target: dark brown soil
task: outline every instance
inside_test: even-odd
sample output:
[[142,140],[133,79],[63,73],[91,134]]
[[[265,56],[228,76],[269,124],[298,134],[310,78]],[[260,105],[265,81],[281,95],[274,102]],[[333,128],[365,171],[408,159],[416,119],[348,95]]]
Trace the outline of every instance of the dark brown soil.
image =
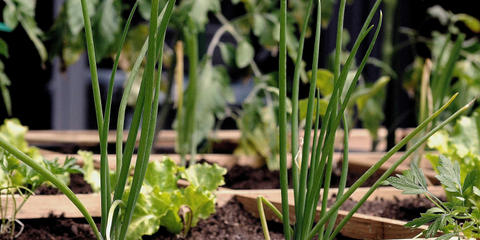
[[[25,226],[23,231],[18,238],[14,239],[21,240],[72,240],[95,239],[95,236],[86,221],[82,219],[58,218],[52,216],[48,218],[42,219],[26,220],[22,220],[22,222]],[[0,235],[0,239],[10,239],[9,236]]]
[[[169,240],[180,239],[184,240],[203,239],[221,240],[222,239],[228,240],[243,239],[260,240],[264,239],[263,234],[259,220],[245,211],[239,202],[235,200],[231,200],[224,206],[216,209],[216,213],[208,219],[200,221],[196,227],[192,229],[188,236],[185,237],[172,235],[162,228],[160,231],[153,235],[144,237],[143,239],[153,240],[162,239]],[[283,239],[282,226],[280,223],[273,222],[269,222],[269,228],[272,239]]]
[[[368,215],[400,220],[409,221],[414,219],[420,217],[420,213],[426,212],[429,208],[433,207],[433,203],[432,203],[427,199],[423,197],[418,196],[415,198],[409,198],[400,200],[396,198],[393,200],[376,199],[373,201],[368,201],[363,204],[356,213],[362,213]],[[357,202],[353,200],[349,199],[341,206],[341,209],[348,211],[352,209]],[[333,199],[330,199],[328,205],[333,205],[334,201]]]
[[[90,185],[84,180],[83,175],[84,174],[70,174],[70,180],[69,187],[74,193],[79,194],[84,194],[93,193],[93,191]],[[43,185],[36,189],[35,192],[36,195],[51,195],[62,194],[58,189],[51,186],[45,185]]]
[[[151,236],[146,236],[142,239],[149,240],[155,240],[159,239],[174,240],[213,239],[217,240],[224,239],[260,239],[264,239],[263,234],[259,220],[245,211],[239,202],[235,200],[231,200],[224,207],[217,207],[216,213],[206,220],[201,220],[196,227],[191,230],[188,236],[178,236],[168,233],[165,229],[161,228],[157,233]],[[75,219],[55,218],[51,218],[32,220],[21,220],[25,225],[25,229],[18,239],[23,240],[37,239],[40,240],[55,240],[96,239],[84,219]],[[413,199],[388,201],[380,199],[365,204],[359,209],[359,213],[363,213],[376,216],[388,217],[401,220],[411,220],[416,217],[418,217],[420,212],[425,212],[431,205],[428,201],[422,198]],[[268,224],[272,239],[283,239],[282,226],[280,223],[270,222]],[[352,208],[356,202],[352,200],[348,200],[342,207],[343,210],[348,210]],[[338,240],[345,240],[349,239],[339,235]],[[9,239],[8,236],[0,236],[0,239]]]
[[[266,166],[259,168],[253,168],[249,166],[242,166],[236,165],[231,169],[229,170],[225,176],[225,187],[233,189],[280,189],[279,171],[270,171]],[[341,173],[341,166],[337,166],[332,172],[331,187],[338,187]],[[350,170],[347,179],[347,186],[351,185],[364,173],[357,173]],[[375,174],[365,182],[362,186],[367,187],[372,186],[381,175],[382,174]],[[291,170],[288,173],[290,186],[291,184]]]

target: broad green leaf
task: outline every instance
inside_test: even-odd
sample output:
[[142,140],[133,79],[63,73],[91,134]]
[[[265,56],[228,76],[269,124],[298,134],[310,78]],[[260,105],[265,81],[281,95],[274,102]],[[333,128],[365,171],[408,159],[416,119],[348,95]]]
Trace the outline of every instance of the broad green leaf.
[[[83,17],[81,9],[82,9],[81,5],[81,1],[75,0],[66,0],[64,4],[64,7],[66,11],[67,18],[66,20],[70,31],[73,36],[76,36],[81,33],[82,29],[83,29],[84,25]],[[90,1],[86,1],[90,16],[91,18],[96,11],[95,10],[98,0],[88,0]]]
[[94,192],[99,192],[100,190],[100,174],[98,170],[96,170],[94,166],[93,153],[88,151],[83,151],[81,150],[76,153],[82,158],[83,162],[83,172],[85,181],[90,184],[91,187]]
[[241,41],[238,45],[236,49],[235,56],[235,60],[237,67],[242,68],[243,68],[249,65],[249,63],[253,60],[254,54],[254,50],[252,46],[246,41]]
[[[300,100],[299,101],[299,119],[302,120],[306,118],[308,103],[308,99],[302,99]],[[321,99],[320,100],[320,104],[319,111],[321,116],[323,116],[326,112],[326,111],[328,104],[328,100],[324,98],[323,98]],[[316,107],[315,107],[314,107],[313,114],[315,117],[316,115]],[[314,99],[314,106],[317,104],[317,99]]]
[[226,174],[226,169],[221,167],[216,164],[208,164],[205,163],[201,164],[196,164],[190,167],[185,170],[185,177],[193,186],[202,190],[214,191],[220,186],[225,184],[222,176]]
[[[331,95],[333,91],[334,79],[333,73],[326,69],[318,69],[317,72],[316,81],[316,85],[317,89],[319,89],[322,96],[329,96]],[[312,76],[312,71],[310,71],[306,73],[309,78],[313,77]]]
[[253,32],[255,36],[259,36],[268,29],[268,20],[262,15],[258,13],[255,13],[253,16]]
[[96,12],[94,26],[94,42],[96,53],[97,62],[111,52],[112,49],[114,48],[121,29],[120,25],[122,21],[120,14],[120,8],[115,5],[114,0],[103,0],[99,5],[99,10]]
[[[9,56],[8,50],[8,46],[6,42],[2,39],[0,39],[0,54],[3,55],[3,56],[8,58]],[[2,70],[3,72],[3,69]]]
[[[152,202],[149,196],[142,193],[140,193],[137,200],[130,224],[129,223],[126,239],[131,240],[136,240],[140,239],[144,235],[149,235],[153,234],[158,231],[160,224],[160,219],[162,215],[166,214],[167,208],[163,206],[158,206],[154,208],[152,205]],[[124,198],[124,203],[128,199],[129,191],[127,191]],[[155,202],[158,204],[160,201]]]
[[186,204],[192,212],[193,216],[192,222],[192,226],[196,226],[196,225],[200,219],[204,219],[208,218],[211,214],[215,213],[215,195],[211,192],[207,191],[203,191],[193,186],[187,186],[183,192],[186,200]]
[[169,158],[165,158],[161,161],[150,161],[148,164],[143,185],[150,188],[158,187],[160,191],[173,191],[178,189],[177,184],[178,177],[177,176],[178,168],[175,162],[174,162]]
[[235,47],[230,43],[226,43],[220,42],[222,43],[219,43],[220,52],[223,60],[226,65],[231,66],[235,66],[236,62],[235,57]]
[[17,10],[14,4],[6,4],[4,9],[3,10],[3,20],[7,26],[11,29],[15,29],[18,24],[19,20],[18,22]]
[[160,219],[160,226],[166,227],[168,231],[174,233],[178,233],[182,230],[183,226],[182,221],[178,213],[182,204],[185,202],[185,198],[179,189],[172,192],[167,192],[161,191],[159,187],[154,187],[153,191],[150,196],[152,204],[152,206],[155,210],[153,211],[159,211],[157,217],[161,218]]

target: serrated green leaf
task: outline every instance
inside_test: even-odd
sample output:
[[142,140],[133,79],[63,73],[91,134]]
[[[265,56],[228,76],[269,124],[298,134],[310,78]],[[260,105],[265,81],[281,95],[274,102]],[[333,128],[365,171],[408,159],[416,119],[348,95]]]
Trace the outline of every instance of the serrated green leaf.
[[398,189],[403,191],[402,194],[423,194],[427,192],[427,187],[425,178],[422,171],[419,168],[412,164],[411,170],[404,171],[402,175],[397,174],[395,177],[390,177],[386,180],[389,184]]
[[178,168],[175,162],[174,162],[169,158],[165,158],[161,161],[152,161],[148,163],[147,170],[145,175],[144,186],[151,188],[158,187],[160,191],[173,191],[178,189],[177,184],[177,180],[178,180],[177,176]]
[[439,170],[439,175],[435,177],[445,186],[445,190],[449,192],[454,192],[461,193],[461,189],[460,170],[459,164],[457,162],[453,163],[449,159],[442,155],[440,155],[440,160],[439,165],[437,168],[438,172]]
[[212,164],[214,165],[203,163],[205,164],[196,164],[191,166],[185,170],[185,178],[194,186],[202,190],[210,191],[214,191],[220,186],[224,184],[223,176],[226,174],[226,169],[221,167],[216,164]]
[[196,225],[200,219],[204,219],[208,218],[211,214],[215,212],[215,197],[212,193],[207,191],[203,191],[193,186],[189,186],[183,190],[185,197],[186,201],[186,205],[189,207],[192,212],[193,216],[192,221],[192,226],[196,226]]
[[425,232],[425,237],[430,238],[428,237],[433,237],[441,230],[442,226],[442,222],[444,219],[444,215],[439,215],[427,229]]
[[[136,240],[140,239],[144,235],[150,235],[158,231],[160,223],[160,219],[162,215],[166,214],[167,207],[159,206],[155,208],[152,206],[152,202],[146,194],[140,193],[137,200],[130,224],[129,223],[126,239],[129,240]],[[127,191],[124,196],[124,201],[128,200],[129,191]],[[153,211],[155,209],[158,211]]]
[[431,222],[434,221],[440,217],[441,215],[438,214],[422,213],[420,217],[413,220],[404,225],[407,227],[411,227],[416,228]]
[[252,46],[246,41],[241,41],[238,45],[236,49],[235,56],[235,60],[237,67],[242,68],[248,66],[253,59],[254,55],[254,50]]

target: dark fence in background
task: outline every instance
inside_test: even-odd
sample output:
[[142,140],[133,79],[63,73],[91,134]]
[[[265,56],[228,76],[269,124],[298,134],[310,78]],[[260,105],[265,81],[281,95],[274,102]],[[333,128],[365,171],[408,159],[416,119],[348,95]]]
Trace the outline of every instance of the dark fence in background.
[[[13,106],[13,116],[18,118],[32,129],[47,129],[51,128],[64,129],[94,128],[93,108],[89,83],[89,73],[85,59],[64,72],[60,71],[58,61],[42,65],[34,47],[21,27],[14,31],[10,33],[1,32],[0,37],[8,43],[9,47],[10,58],[4,59],[5,65],[5,71],[12,81],[10,88]],[[385,112],[385,126],[392,130],[398,127],[410,127],[415,125],[416,120],[414,102],[404,91],[402,85],[402,73],[406,66],[411,63],[416,53],[428,55],[428,51],[422,50],[421,45],[417,53],[413,52],[411,46],[396,53],[393,59],[393,69],[400,75],[388,84]],[[476,0],[399,0],[395,18],[397,30],[400,25],[414,29],[422,34],[427,35],[433,30],[441,30],[436,22],[427,19],[426,9],[434,5],[439,4],[451,11],[457,13],[463,12],[480,18],[480,12],[476,11],[479,5]],[[352,38],[356,36],[361,27],[360,23],[364,20],[374,0],[355,0],[346,10],[345,26],[349,31]],[[61,4],[62,0],[43,0],[37,2],[36,16],[37,22],[46,33],[52,24],[54,15]],[[321,59],[320,66],[325,68],[327,56],[332,52],[335,43],[336,24],[333,20],[329,27],[322,32],[321,47]],[[256,61],[263,72],[274,71],[277,67],[277,59],[265,52],[259,51],[256,56]],[[228,0],[222,1],[222,7],[227,18],[232,18],[243,14],[243,5],[232,6]],[[213,19],[203,37],[203,43],[207,44],[220,24]],[[367,81],[375,81],[380,75],[380,69],[370,66],[365,69],[365,77]],[[239,81],[247,72],[236,69],[230,73],[234,76],[233,84]],[[305,57],[308,63],[311,56],[309,49],[313,49],[313,40],[307,40]],[[407,37],[395,31],[394,38],[395,43],[403,42]],[[373,53],[374,57],[380,58],[381,38]],[[218,49],[214,57],[214,63],[221,63],[220,55]],[[7,117],[4,107],[0,107],[0,119]],[[224,126],[228,128],[234,127],[234,121],[227,121]],[[305,96],[309,93],[304,86],[301,94]],[[169,118],[171,123],[173,117],[173,112]],[[229,40],[227,35],[222,40]],[[261,50],[257,44],[256,50]],[[3,8],[3,1],[0,5]]]

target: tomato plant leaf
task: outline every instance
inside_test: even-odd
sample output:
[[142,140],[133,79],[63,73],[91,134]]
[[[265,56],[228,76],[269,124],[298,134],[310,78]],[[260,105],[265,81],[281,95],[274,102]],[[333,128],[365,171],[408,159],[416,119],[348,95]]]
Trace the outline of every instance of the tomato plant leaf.
[[253,60],[254,54],[254,50],[252,46],[246,41],[241,41],[238,45],[236,49],[235,56],[235,60],[237,67],[242,68],[243,68],[249,65],[249,63]]

